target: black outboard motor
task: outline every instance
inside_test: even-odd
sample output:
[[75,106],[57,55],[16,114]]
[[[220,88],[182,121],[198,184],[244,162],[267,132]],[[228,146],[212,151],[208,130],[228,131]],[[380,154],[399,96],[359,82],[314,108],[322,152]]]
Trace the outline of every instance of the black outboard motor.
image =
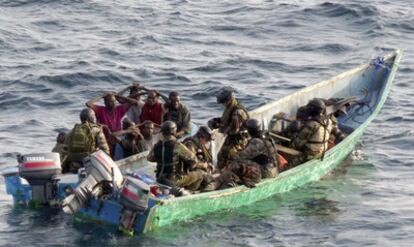
[[61,166],[60,157],[58,153],[39,153],[37,154],[19,155],[17,158],[19,165],[18,164],[19,171],[19,175],[28,181],[32,188],[32,200],[35,204],[48,205],[57,205],[57,183],[59,179],[57,179],[57,175],[61,173]]
[[80,208],[84,207],[86,203],[90,198],[94,198],[98,199],[103,198],[103,196],[109,195],[116,191],[122,186],[123,178],[121,171],[112,159],[103,151],[99,150],[84,159],[84,164],[86,176],[75,189],[73,194],[70,195],[65,198],[62,203],[62,208],[65,213],[72,214],[78,212]]
[[150,186],[142,181],[132,177],[128,176],[125,181],[124,185],[121,191],[119,200],[121,205],[123,205],[120,220],[120,230],[129,235],[133,235],[134,224],[137,214],[145,211],[148,207],[148,201],[150,189]]

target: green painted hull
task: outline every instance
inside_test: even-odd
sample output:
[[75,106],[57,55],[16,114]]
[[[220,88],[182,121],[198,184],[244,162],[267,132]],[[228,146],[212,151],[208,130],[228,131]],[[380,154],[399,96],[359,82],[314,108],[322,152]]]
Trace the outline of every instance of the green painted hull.
[[[368,80],[379,85],[369,86],[376,91],[375,107],[355,129],[347,138],[326,153],[323,160],[313,160],[280,174],[277,178],[264,180],[258,184],[256,188],[250,189],[243,186],[223,190],[160,201],[157,205],[151,208],[145,227],[144,232],[153,231],[160,227],[167,226],[179,221],[183,221],[212,212],[225,209],[235,208],[262,200],[279,193],[283,193],[320,179],[335,168],[350,154],[370,123],[380,111],[390,91],[402,52],[398,50],[384,59],[391,65],[389,72],[378,71],[368,64],[360,66],[331,79],[314,85],[278,101],[264,106],[251,112],[252,116],[267,122],[271,115],[279,111],[278,107],[285,110],[287,105],[291,105],[290,111],[294,112],[298,106],[303,105],[310,98],[315,97],[342,96],[355,95],[351,85],[353,81],[362,84]],[[382,72],[383,82],[378,74]],[[331,95],[329,90],[337,92]],[[361,91],[362,87],[357,90]]]

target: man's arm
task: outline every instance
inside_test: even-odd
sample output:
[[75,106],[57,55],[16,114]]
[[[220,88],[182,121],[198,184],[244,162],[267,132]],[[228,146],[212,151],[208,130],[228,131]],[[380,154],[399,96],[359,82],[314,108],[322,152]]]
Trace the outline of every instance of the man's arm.
[[118,102],[123,103],[125,103],[129,105],[129,106],[134,105],[138,105],[139,103],[139,101],[132,98],[119,95],[115,95],[115,99],[116,98]]
[[149,153],[147,157],[147,160],[151,162],[156,162],[155,156],[154,153],[154,146]]
[[264,145],[264,142],[258,139],[255,139],[251,140],[244,150],[243,150],[236,154],[235,159],[238,160],[243,160],[252,159],[259,155],[263,145]]
[[87,101],[85,105],[90,108],[93,109],[95,104],[101,99],[105,97],[108,94],[105,94],[98,96],[95,98],[91,100]]
[[186,106],[183,106],[183,124],[181,132],[182,131],[183,131],[183,135],[188,134],[191,132],[191,113]]
[[169,103],[170,102],[169,98],[165,95],[158,91],[156,91],[157,95],[163,99],[165,103]]
[[97,132],[96,139],[96,145],[99,149],[103,151],[109,155],[110,153],[110,151],[109,146],[102,130],[100,130]]

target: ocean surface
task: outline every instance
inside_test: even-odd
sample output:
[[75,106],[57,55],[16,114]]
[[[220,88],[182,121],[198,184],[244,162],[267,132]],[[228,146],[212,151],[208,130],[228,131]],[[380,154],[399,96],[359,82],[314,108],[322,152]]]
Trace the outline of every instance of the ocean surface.
[[404,52],[390,95],[382,111],[368,129],[354,152],[336,173],[320,181],[285,194],[279,195],[243,208],[216,213],[187,222],[168,227],[152,235],[140,235],[130,238],[119,235],[113,228],[76,222],[64,214],[41,211],[20,210],[12,208],[12,198],[5,193],[4,179],[0,177],[0,246],[277,246],[414,246],[414,86],[413,82],[414,54],[414,2],[407,0],[360,0],[340,1],[294,0],[267,1],[251,0],[230,1],[160,0],[137,1],[125,0],[102,1],[66,0],[0,0],[0,169],[16,165],[16,153],[47,152],[53,147],[58,130],[69,130],[78,119],[78,114],[85,102],[108,90],[119,90],[135,81],[167,93],[172,90],[181,91],[183,101],[190,107],[195,121],[200,124],[222,112],[221,106],[216,104],[214,96],[222,86],[231,86],[237,89],[237,95],[246,106],[251,109],[337,74],[397,48],[402,48]]

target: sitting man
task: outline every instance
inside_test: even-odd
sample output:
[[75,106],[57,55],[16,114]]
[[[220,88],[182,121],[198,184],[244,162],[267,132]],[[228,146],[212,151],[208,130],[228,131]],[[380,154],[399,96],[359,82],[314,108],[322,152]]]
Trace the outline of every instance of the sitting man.
[[212,164],[212,154],[210,149],[210,145],[212,138],[213,133],[211,129],[209,127],[205,126],[200,126],[197,132],[194,136],[186,138],[183,142],[184,145],[191,151],[195,154],[199,161],[209,163],[207,164]]
[[208,179],[209,175],[198,168],[206,168],[207,164],[205,163],[198,163],[197,159],[193,153],[185,147],[182,143],[178,142],[175,136],[177,128],[174,122],[170,121],[167,121],[162,124],[161,130],[162,134],[162,139],[156,144],[147,157],[148,161],[157,163],[156,170],[156,176],[157,182],[173,187],[181,187],[188,190],[193,191],[201,189],[200,186],[204,180]]
[[79,168],[83,166],[82,162],[85,157],[94,152],[100,149],[109,154],[109,148],[106,139],[100,126],[96,125],[96,119],[94,111],[88,108],[81,110],[80,116],[81,124],[76,124],[72,130],[68,135],[66,139],[67,152],[67,156],[66,160],[63,165],[63,173],[67,172],[71,172],[76,173]]
[[137,145],[139,152],[150,151],[159,140],[160,138],[160,134],[154,134],[154,124],[150,121],[146,120],[148,121],[143,122],[141,126],[141,133],[143,138],[142,139],[138,141]]
[[169,94],[169,101],[164,104],[165,115],[164,113],[163,121],[169,120],[175,122],[177,126],[177,132],[176,137],[179,138],[191,132],[191,114],[187,107],[181,102],[179,94],[174,91]]
[[221,149],[218,154],[218,169],[224,169],[228,165],[230,160],[236,153],[244,148],[247,143],[247,137],[243,134],[243,130],[244,122],[249,118],[247,110],[244,107],[235,97],[232,88],[223,88],[217,96],[217,102],[223,105],[225,109],[221,118],[214,118],[210,120],[208,124],[210,128],[214,129],[219,128],[219,132],[227,135],[223,145]]
[[59,132],[57,137],[56,140],[56,145],[53,147],[52,152],[59,153],[60,155],[61,162],[63,163],[66,158],[65,151],[66,153],[66,146],[65,142],[67,134],[64,132]]
[[118,143],[115,146],[114,156],[114,160],[119,160],[131,156],[140,152],[138,148],[138,142],[143,138],[138,128],[129,118],[125,117],[122,122],[122,130],[113,133]]
[[[112,133],[121,130],[121,120],[131,105],[138,104],[138,101],[131,98],[120,96],[110,92],[91,100],[86,103],[86,106],[90,108],[95,112],[97,119],[97,123],[103,125],[104,129],[105,136],[108,142],[111,152],[109,153],[113,154],[114,147],[117,142],[111,134]],[[104,100],[104,106],[97,105],[96,102],[103,98]],[[116,104],[117,99],[119,101],[127,102],[126,103],[117,105]]]
[[324,154],[328,148],[328,142],[332,129],[332,122],[329,116],[326,115],[326,107],[324,102],[320,99],[314,99],[310,100],[306,107],[308,108],[309,117],[304,121],[302,126],[297,135],[291,142],[291,147],[298,150],[302,152],[302,154],[298,156],[293,157],[290,163],[294,166],[302,163],[312,159],[323,158]]
[[260,166],[262,178],[271,178],[276,177],[278,173],[277,154],[276,146],[271,138],[264,135],[261,129],[261,125],[259,121],[255,119],[248,119],[245,124],[247,130],[251,138],[247,145],[243,150],[236,154],[234,160],[239,163],[244,164],[254,163]]
[[146,94],[148,90],[144,87],[141,86],[137,83],[135,83],[118,92],[118,95],[123,95],[129,89],[129,93],[128,97],[133,99],[137,101],[137,104],[132,104],[126,114],[127,117],[132,120],[135,124],[139,124],[140,122],[140,118],[144,104],[144,103],[141,99],[141,95]]
[[147,95],[147,99],[142,109],[142,112],[140,117],[140,121],[143,122],[147,120],[148,120],[160,126],[163,121],[163,117],[164,111],[162,104],[158,101],[160,96],[165,100],[169,101],[168,100],[165,96],[154,90],[150,90]]

